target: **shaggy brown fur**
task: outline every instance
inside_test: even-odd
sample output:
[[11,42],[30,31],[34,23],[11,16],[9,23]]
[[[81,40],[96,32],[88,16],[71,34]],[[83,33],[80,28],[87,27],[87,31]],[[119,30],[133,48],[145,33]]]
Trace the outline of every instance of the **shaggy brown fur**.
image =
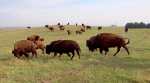
[[[95,49],[99,48],[101,54],[104,49],[105,53],[105,56],[109,50],[109,48],[113,47],[117,47],[117,52],[112,56],[114,56],[119,52],[121,47],[123,47],[127,52],[129,55],[128,47],[127,49],[126,45],[129,44],[129,39],[128,38],[124,38],[115,34],[109,33],[103,33],[99,34],[90,38],[91,39],[87,40],[86,44],[90,51],[94,51]],[[128,39],[128,42],[125,41],[125,39]]]
[[32,35],[28,37],[27,36],[27,40],[33,41],[34,42],[40,39],[40,36],[38,35]]
[[101,30],[103,28],[100,26],[99,25],[98,30]]
[[[72,60],[75,54],[75,50],[76,51],[79,57],[80,60],[80,48],[77,42],[72,40],[56,40],[58,41],[54,41],[50,44],[46,46],[46,53],[49,54],[52,52],[54,52],[54,56],[56,56],[58,52],[60,54],[60,58],[62,54],[65,53],[70,57],[71,57],[71,61]],[[73,56],[72,56],[68,53],[72,53]]]
[[28,53],[32,53],[32,56],[35,56],[33,55],[37,56],[36,47],[36,46],[32,41],[26,40],[20,40],[22,41],[17,41],[14,45],[14,50],[11,52],[13,53],[15,57],[19,58],[23,55],[26,55],[24,56],[29,57]]
[[41,49],[43,54],[44,54],[45,47],[44,43],[44,39],[42,38],[40,39],[36,41],[35,40],[36,48],[37,49]]

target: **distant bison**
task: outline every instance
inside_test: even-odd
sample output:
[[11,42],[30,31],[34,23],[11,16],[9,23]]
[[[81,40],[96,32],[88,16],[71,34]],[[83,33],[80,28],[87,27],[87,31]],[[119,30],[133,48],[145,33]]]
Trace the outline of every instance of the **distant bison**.
[[32,56],[35,56],[33,55],[37,56],[36,47],[36,46],[32,41],[26,40],[20,40],[22,41],[17,41],[14,45],[14,50],[11,52],[13,53],[15,57],[19,58],[23,55],[26,55],[24,56],[29,57],[28,53],[32,53]]
[[[128,47],[127,49],[126,45],[129,44],[129,39],[128,38],[124,38],[120,36],[110,33],[103,33],[99,34],[90,38],[90,39],[86,41],[86,44],[90,51],[94,51],[95,49],[99,48],[101,54],[104,50],[105,52],[105,56],[109,50],[110,47],[117,47],[117,52],[112,56],[114,56],[119,52],[121,47],[123,47],[127,52],[129,55]],[[125,39],[128,39],[127,43],[126,41],[125,43]]]
[[78,33],[79,35],[82,34],[82,31],[78,30],[75,31],[77,35]]
[[49,27],[47,28],[51,31],[54,31],[54,28],[53,27]]
[[[80,60],[80,51],[81,51],[79,46],[77,42],[72,40],[56,40],[58,41],[53,41],[48,45],[46,47],[46,53],[49,54],[52,52],[54,52],[54,56],[56,56],[58,52],[60,55],[60,56],[64,53],[66,53],[70,58],[71,56],[71,60],[72,60],[75,54],[75,50],[76,51],[79,57]],[[68,53],[72,53],[73,56],[72,56]]]
[[61,30],[65,30],[65,27],[62,25],[60,25],[59,28]]
[[86,28],[87,30],[93,28],[90,26],[86,26]]
[[103,28],[100,26],[99,25],[98,30],[101,30]]
[[27,29],[31,29],[30,25],[29,27],[28,25]]
[[45,25],[46,28],[50,27],[48,26],[50,25]]

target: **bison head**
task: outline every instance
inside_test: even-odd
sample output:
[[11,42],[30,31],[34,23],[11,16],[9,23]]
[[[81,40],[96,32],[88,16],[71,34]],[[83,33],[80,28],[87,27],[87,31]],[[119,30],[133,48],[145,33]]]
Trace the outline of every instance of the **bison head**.
[[51,50],[51,46],[50,45],[46,45],[46,54],[50,54]]
[[92,41],[88,40],[86,42],[86,46],[87,46],[89,50],[93,52],[95,50],[94,45],[94,43]]

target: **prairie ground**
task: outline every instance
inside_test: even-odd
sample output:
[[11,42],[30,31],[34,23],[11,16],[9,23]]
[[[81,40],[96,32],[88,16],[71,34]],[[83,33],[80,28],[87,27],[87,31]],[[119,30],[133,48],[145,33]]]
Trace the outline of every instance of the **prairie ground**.
[[[150,83],[150,30],[148,29],[135,29],[129,30],[128,34],[124,32],[123,28],[102,28],[104,29],[98,31],[96,28],[87,31],[81,35],[76,35],[74,31],[78,28],[71,26],[67,26],[67,30],[68,28],[74,32],[69,36],[68,36],[66,31],[62,31],[56,30],[54,32],[50,32],[49,30],[45,28],[21,29],[0,29],[0,79],[0,83]],[[58,57],[53,58],[53,54],[50,55],[44,54],[39,50],[38,51],[38,57],[36,58],[32,58],[28,59],[24,58],[18,59],[13,56],[11,52],[13,48],[14,43],[19,40],[26,39],[27,35],[28,36],[33,34],[37,34],[44,38],[45,40],[45,44],[49,44],[51,41],[59,39],[69,39],[74,40],[78,42],[80,46],[82,51],[81,54],[81,59],[78,59],[78,56],[75,56],[74,60],[71,61],[69,57],[65,54],[60,58]],[[130,52],[129,56],[124,49],[120,49],[122,50],[116,55],[118,56],[111,56],[116,52],[115,48],[110,49],[110,50],[107,56],[105,56],[101,55],[98,51],[96,52],[90,52],[86,46],[86,41],[88,38],[101,32],[109,32],[113,33],[129,38],[131,42],[128,46]]]

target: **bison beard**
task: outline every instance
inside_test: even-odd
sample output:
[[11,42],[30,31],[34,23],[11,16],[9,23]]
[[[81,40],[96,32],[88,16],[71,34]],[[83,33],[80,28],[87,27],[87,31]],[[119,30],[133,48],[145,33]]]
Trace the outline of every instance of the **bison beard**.
[[[62,54],[65,53],[70,57],[71,57],[71,61],[72,60],[75,54],[75,50],[76,51],[79,57],[80,60],[80,48],[78,44],[76,44],[78,43],[72,40],[59,40],[51,42],[51,44],[47,45],[46,48],[46,53],[49,54],[52,52],[54,52],[54,56],[56,56],[58,52],[60,54],[60,58]],[[68,53],[72,53],[73,56],[72,56]]]
[[[109,49],[109,48],[113,47],[117,47],[117,52],[112,56],[116,56],[116,55],[120,50],[121,47],[123,47],[127,52],[129,55],[128,47],[127,49],[126,45],[129,44],[129,39],[127,38],[123,38],[117,35],[110,33],[102,33],[100,34],[99,34],[90,38],[91,39],[87,40],[86,44],[90,51],[94,51],[95,49],[99,48],[100,53],[102,54],[104,50],[105,51],[105,55],[108,53]],[[128,41],[126,44],[125,39],[128,39]]]

